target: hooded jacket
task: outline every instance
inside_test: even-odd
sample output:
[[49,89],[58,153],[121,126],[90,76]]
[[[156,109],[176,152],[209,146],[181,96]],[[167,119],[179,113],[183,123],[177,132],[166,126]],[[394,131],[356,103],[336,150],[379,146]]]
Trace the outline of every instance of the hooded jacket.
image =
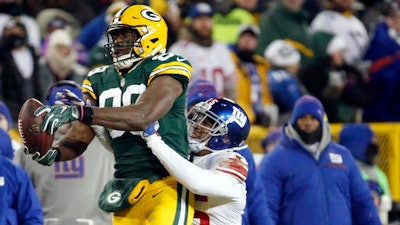
[[381,224],[368,187],[362,178],[354,159],[348,150],[332,141],[329,125],[324,122],[322,138],[317,149],[313,150],[302,141],[290,122],[284,125],[280,143],[268,154],[262,160],[259,167],[261,179],[266,189],[269,208],[273,221],[279,225],[349,225],[360,224],[364,225]]

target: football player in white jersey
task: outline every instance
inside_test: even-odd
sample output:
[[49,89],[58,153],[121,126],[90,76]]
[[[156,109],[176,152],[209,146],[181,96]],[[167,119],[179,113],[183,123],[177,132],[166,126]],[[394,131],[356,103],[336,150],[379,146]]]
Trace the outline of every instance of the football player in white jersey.
[[248,147],[245,142],[249,133],[250,127],[249,119],[244,111],[240,106],[229,99],[223,98],[213,98],[197,104],[188,112],[188,129],[191,157],[191,162],[183,158],[166,145],[156,131],[158,124],[154,124],[150,126],[144,131],[142,136],[146,141],[148,146],[161,162],[172,176],[173,176],[182,184],[195,194],[195,213],[193,224],[229,225],[241,225],[243,210],[246,204],[246,187],[245,182],[248,170],[247,161],[239,154],[234,151]]

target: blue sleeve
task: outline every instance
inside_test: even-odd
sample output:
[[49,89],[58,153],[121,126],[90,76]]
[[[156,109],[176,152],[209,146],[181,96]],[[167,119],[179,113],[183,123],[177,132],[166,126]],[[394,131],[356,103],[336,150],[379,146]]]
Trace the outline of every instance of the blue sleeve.
[[266,194],[262,183],[258,173],[256,169],[255,162],[251,150],[247,148],[238,152],[247,160],[249,169],[248,172],[248,176],[246,180],[247,198],[246,200],[247,202],[245,210],[245,214],[243,216],[243,224],[254,225],[266,225],[273,224],[270,215],[268,208]]
[[77,39],[80,43],[84,45],[88,51],[99,41],[101,37],[105,32],[107,26],[105,23],[105,12],[103,12],[83,27],[81,29]]
[[358,167],[353,157],[350,154],[350,160],[349,164],[350,168],[350,177],[349,179],[351,183],[350,189],[351,199],[351,204],[352,214],[353,220],[355,225],[379,225],[381,224],[377,209],[374,203],[374,201],[369,188],[366,183],[363,179],[360,172]]
[[[283,186],[283,181],[279,172],[279,166],[274,163],[274,156],[277,151],[273,151],[264,156],[260,163],[259,168],[258,166],[258,171],[260,175],[261,182],[263,185],[266,194],[269,211],[273,224],[277,223],[279,216],[279,212],[281,201]],[[275,157],[276,159],[280,157]]]
[[4,180],[5,174],[5,169],[6,171],[5,164],[2,162],[5,161],[0,158],[0,197],[3,201],[0,205],[0,224],[5,224],[5,219],[6,219],[4,215],[6,215],[6,210],[7,200],[6,200],[5,205],[3,199],[8,199],[7,198],[6,196],[8,195],[7,190],[5,187],[4,183],[1,183],[2,182],[1,180]]
[[19,224],[24,225],[43,225],[44,221],[42,208],[34,188],[26,172],[21,168],[19,166],[13,165],[15,174],[13,185],[19,185],[13,187],[19,187],[17,192],[15,196],[15,200],[17,203],[16,209],[18,218]]

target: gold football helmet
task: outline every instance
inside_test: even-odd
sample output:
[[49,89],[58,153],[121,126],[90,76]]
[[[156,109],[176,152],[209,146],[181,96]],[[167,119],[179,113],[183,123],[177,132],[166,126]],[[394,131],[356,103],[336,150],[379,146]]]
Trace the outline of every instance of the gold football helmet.
[[122,9],[115,14],[106,32],[108,40],[108,43],[104,46],[110,55],[115,66],[119,69],[126,69],[131,67],[136,62],[144,58],[156,55],[157,53],[166,51],[167,39],[167,26],[161,15],[149,7],[144,5],[132,5]]

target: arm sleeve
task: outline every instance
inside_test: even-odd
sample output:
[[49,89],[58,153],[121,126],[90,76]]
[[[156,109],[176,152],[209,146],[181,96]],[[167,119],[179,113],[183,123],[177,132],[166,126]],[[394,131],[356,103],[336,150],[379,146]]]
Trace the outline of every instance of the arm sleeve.
[[[147,144],[154,154],[160,161],[171,175],[175,177],[178,181],[192,192],[199,195],[224,197],[227,198],[233,198],[242,195],[242,186],[244,187],[244,181],[240,181],[236,176],[220,170],[209,170],[201,168],[192,163],[181,156],[174,151],[167,145],[163,142],[159,136],[153,135],[147,138]],[[242,183],[242,185],[237,184]]]

